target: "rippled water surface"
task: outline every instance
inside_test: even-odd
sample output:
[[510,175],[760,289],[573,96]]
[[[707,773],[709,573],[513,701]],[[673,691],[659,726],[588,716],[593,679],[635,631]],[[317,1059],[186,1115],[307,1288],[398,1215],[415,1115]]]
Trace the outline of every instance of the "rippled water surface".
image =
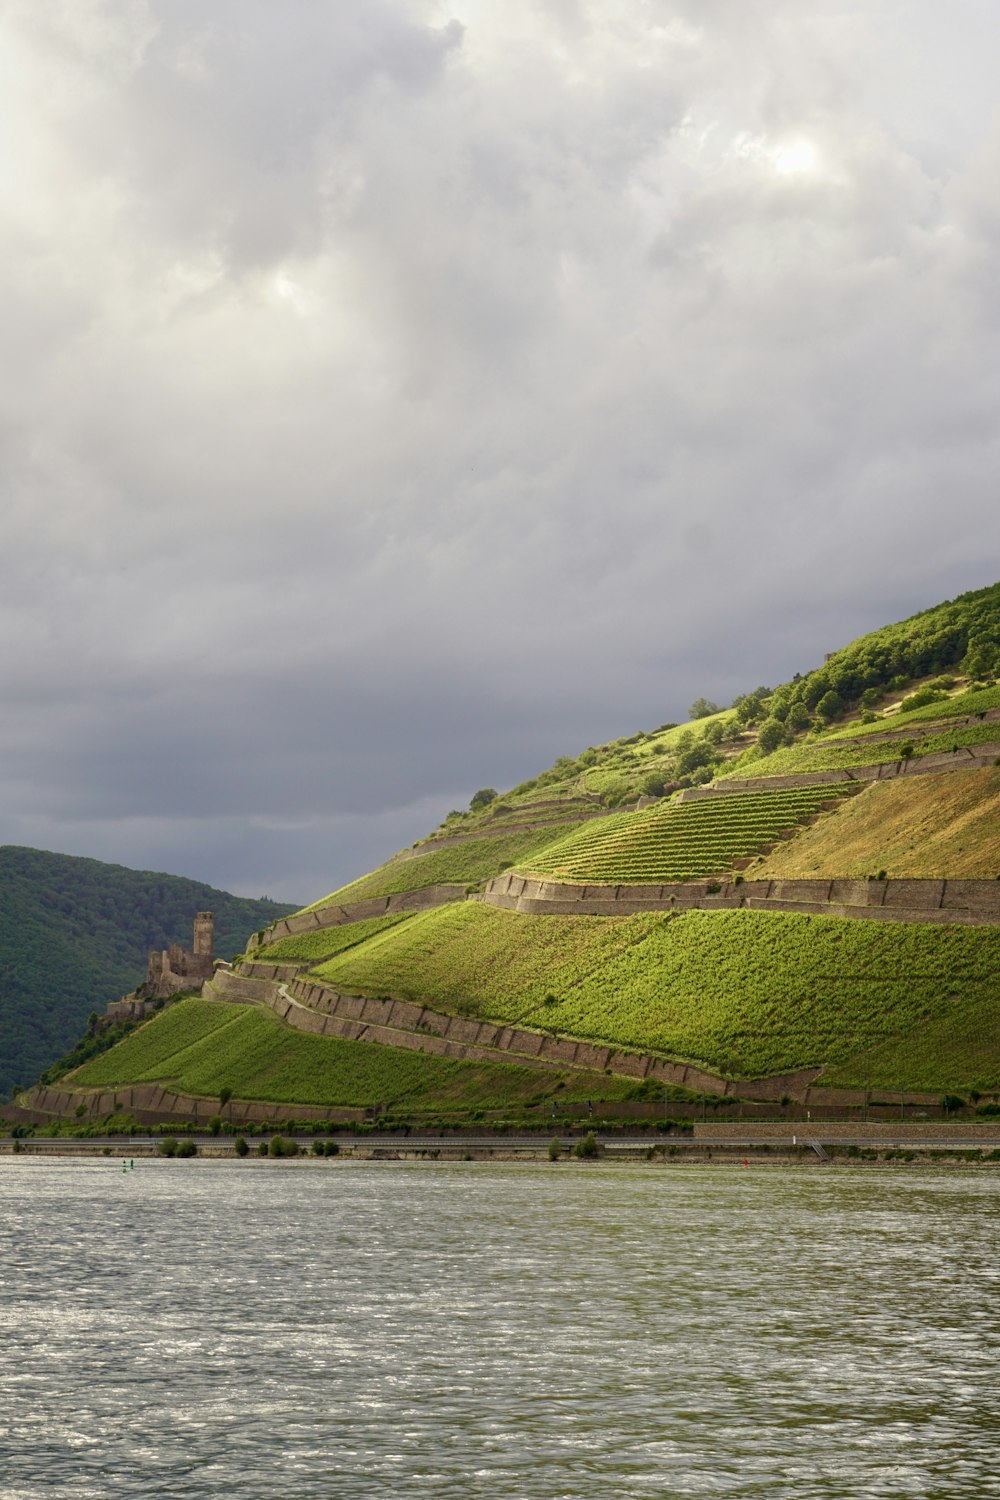
[[544,1165],[142,1162],[125,1175],[115,1159],[6,1161],[0,1166],[0,1494],[4,1500],[145,1496],[310,1500],[314,1497],[525,1497],[531,1500],[671,1496],[780,1497],[976,1497],[1000,1495],[999,1176],[970,1170],[807,1170]]

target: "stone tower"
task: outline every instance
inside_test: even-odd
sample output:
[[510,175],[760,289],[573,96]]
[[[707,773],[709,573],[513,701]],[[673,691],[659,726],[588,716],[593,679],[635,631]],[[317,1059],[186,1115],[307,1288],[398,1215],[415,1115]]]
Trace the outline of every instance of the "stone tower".
[[196,959],[208,960],[210,966],[214,955],[214,913],[210,911],[201,911],[196,914],[193,932],[193,952]]

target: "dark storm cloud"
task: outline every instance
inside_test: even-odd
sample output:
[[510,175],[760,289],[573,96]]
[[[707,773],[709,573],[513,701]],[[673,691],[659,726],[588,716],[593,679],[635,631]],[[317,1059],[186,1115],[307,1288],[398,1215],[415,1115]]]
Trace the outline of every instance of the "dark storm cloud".
[[719,699],[807,668],[851,636],[996,576],[1000,134],[990,68],[1000,29],[991,4],[672,0],[651,4],[370,0],[355,4],[114,0],[2,1],[0,464],[2,679],[0,838],[194,874],[243,891],[310,898],[417,836],[481,784],[511,785],[560,753],[681,714],[699,692]]

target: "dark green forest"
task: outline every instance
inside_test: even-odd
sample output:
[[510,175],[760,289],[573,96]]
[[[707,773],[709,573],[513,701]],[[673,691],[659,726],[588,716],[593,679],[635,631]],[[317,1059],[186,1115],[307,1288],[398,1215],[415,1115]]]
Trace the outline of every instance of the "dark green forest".
[[296,908],[274,902],[241,898],[187,878],[130,869],[93,860],[13,846],[0,846],[0,1093],[32,1083],[46,1067],[69,1050],[85,1028],[89,1014],[134,988],[145,977],[147,950],[177,943],[191,947],[193,917],[200,908],[216,912],[216,954],[228,958],[242,949],[249,934]]

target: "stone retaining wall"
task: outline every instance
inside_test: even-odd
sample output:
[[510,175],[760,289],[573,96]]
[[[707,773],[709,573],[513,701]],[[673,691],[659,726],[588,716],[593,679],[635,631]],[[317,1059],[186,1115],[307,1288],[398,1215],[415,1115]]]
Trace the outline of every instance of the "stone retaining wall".
[[[701,1092],[759,1103],[775,1103],[787,1097],[805,1106],[844,1108],[899,1103],[899,1093],[818,1087],[814,1083],[821,1069],[815,1067],[759,1079],[732,1082],[694,1065],[618,1050],[606,1044],[539,1032],[503,1023],[446,1015],[415,1002],[344,994],[305,975],[284,984],[270,983],[265,1001],[285,1023],[303,1031],[419,1051],[466,1061],[500,1062],[549,1070],[601,1071],[638,1080],[649,1078]],[[905,1092],[902,1099],[907,1106],[935,1105],[939,1096],[921,1092]]]
[[602,1071],[639,1080],[651,1078],[697,1091],[770,1102],[787,1095],[803,1098],[819,1070],[813,1068],[775,1077],[736,1084],[692,1064],[676,1063],[646,1055],[619,1051],[610,1045],[540,1032],[496,1022],[446,1015],[415,1002],[344,994],[305,976],[280,984],[269,982],[264,1000],[285,1023],[303,1031],[404,1048],[462,1060],[498,1062],[554,1070]]
[[239,972],[249,977],[265,979],[282,983],[295,978],[302,970],[303,964],[290,963],[286,964],[247,961]]
[[242,972],[221,972],[204,988],[204,997],[209,999],[224,1000],[231,1003],[268,1003],[271,983],[267,978],[255,976]]
[[851,878],[805,880],[783,879],[734,882],[698,881],[659,884],[604,886],[566,883],[508,872],[489,881],[484,894],[470,898],[494,906],[530,914],[623,916],[652,911],[741,909],[794,911],[806,914],[959,925],[991,925],[1000,923],[1000,881],[927,879],[870,881]]
[[288,936],[403,911],[417,911],[464,899],[466,892],[466,884],[440,884],[413,891],[371,898],[359,902],[327,905],[281,919],[264,931],[260,938],[253,934],[247,945],[247,953]]
[[148,1083],[103,1090],[77,1090],[57,1086],[47,1087],[39,1086],[18,1097],[22,1108],[40,1124],[53,1117],[72,1118],[80,1105],[85,1106],[81,1121],[121,1112],[133,1115],[138,1124],[191,1121],[205,1129],[213,1116],[221,1116],[227,1126],[294,1119],[337,1122],[365,1119],[365,1110],[231,1099],[223,1109],[217,1099],[200,1098],[172,1091],[158,1084]]
[[[323,1030],[325,1034],[349,1035],[354,1040],[372,1040],[455,1058],[510,1063],[547,1069],[603,1071],[640,1080],[651,1076],[697,1089],[722,1092],[724,1081],[695,1069],[576,1040],[499,1023],[442,1014],[415,1002],[343,994],[306,977],[291,981],[285,988],[308,1014],[294,1018],[288,1011],[283,1018],[304,1029]],[[337,1030],[316,1024],[325,1020],[338,1022]]]

